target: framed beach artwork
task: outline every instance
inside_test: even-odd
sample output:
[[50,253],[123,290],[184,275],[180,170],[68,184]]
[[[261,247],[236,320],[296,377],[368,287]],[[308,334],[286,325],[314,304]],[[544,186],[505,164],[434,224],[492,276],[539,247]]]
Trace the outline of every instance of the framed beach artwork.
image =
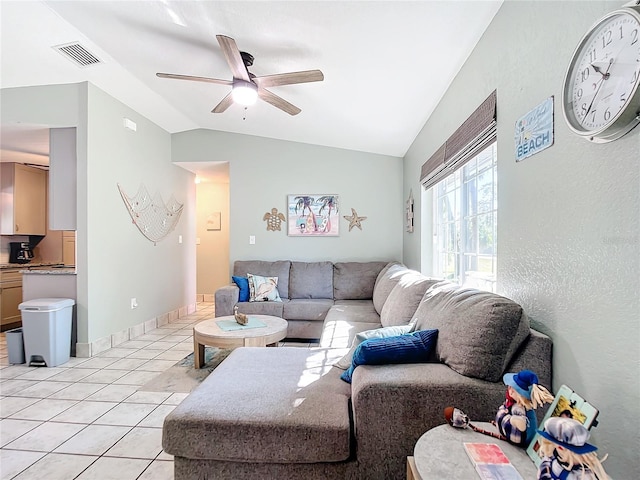
[[289,236],[308,237],[339,236],[339,218],[338,214],[339,210],[338,195],[328,194],[296,194],[287,196],[288,203],[287,210],[287,230]]

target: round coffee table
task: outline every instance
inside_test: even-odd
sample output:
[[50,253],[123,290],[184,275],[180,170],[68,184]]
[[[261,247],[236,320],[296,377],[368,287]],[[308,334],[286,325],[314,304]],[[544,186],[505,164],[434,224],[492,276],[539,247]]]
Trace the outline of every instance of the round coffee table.
[[287,321],[279,317],[264,315],[248,315],[253,319],[259,320],[267,326],[260,327],[226,331],[220,328],[217,322],[221,320],[235,322],[234,316],[223,316],[205,320],[196,324],[193,328],[194,352],[194,366],[197,370],[204,365],[204,349],[205,345],[231,349],[243,346],[259,347],[276,346],[277,342],[285,338],[287,333]]

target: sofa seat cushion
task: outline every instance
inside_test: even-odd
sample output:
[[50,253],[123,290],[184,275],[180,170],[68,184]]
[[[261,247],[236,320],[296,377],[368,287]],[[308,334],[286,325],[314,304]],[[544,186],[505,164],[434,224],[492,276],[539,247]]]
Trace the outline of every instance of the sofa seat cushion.
[[282,299],[289,298],[289,287],[290,261],[265,261],[255,260],[241,261],[239,260],[234,262],[234,267],[233,276],[246,277],[248,273],[268,277],[278,277],[277,288],[279,294]]
[[381,262],[374,261],[370,262],[338,262],[334,264],[333,276],[334,300],[346,300],[371,299],[373,294],[373,288],[377,277],[382,269],[386,266],[388,262]]
[[380,318],[373,306],[373,302],[370,300],[336,300],[335,305],[328,314],[329,320],[346,320],[350,322],[378,323],[380,322]]
[[289,286],[289,298],[294,299],[333,299],[333,263],[328,261],[320,262],[297,262],[293,261],[291,264]]
[[464,288],[448,282],[441,282],[428,290],[415,313],[415,330],[438,329],[439,333],[436,351],[438,359],[460,374],[493,382],[499,381],[518,348],[529,336],[530,328],[529,321],[521,306],[509,299],[493,293],[469,288]]
[[207,459],[225,461],[273,463],[300,463],[339,462],[349,459],[351,435],[349,408],[350,387],[338,377],[340,370],[330,368],[341,352],[323,349],[279,348],[243,348],[235,349],[220,365],[165,418],[163,429],[163,448],[168,454],[194,459]]
[[319,345],[324,348],[330,348],[343,349],[348,348],[352,345],[357,334],[364,331],[376,329],[381,327],[381,323],[372,323],[356,322],[352,323],[345,321],[329,321],[325,320]]
[[237,303],[238,311],[245,314],[258,314],[275,316],[283,318],[283,307],[289,303],[289,299],[283,299],[279,302],[241,302]]
[[380,319],[374,308],[371,300],[342,300],[336,302],[327,314],[320,339],[320,346],[328,348],[345,348],[350,347],[356,334],[362,331],[374,329],[380,327]]
[[332,299],[306,299],[294,298],[285,304],[283,310],[283,318],[287,320],[307,320],[322,321],[326,318],[327,313],[334,303]]
[[320,346],[327,348],[347,348],[352,346],[356,334],[368,330],[376,329],[381,327],[379,317],[373,308],[371,300],[367,301],[349,301],[337,302],[329,311],[323,325],[322,334],[320,338]]

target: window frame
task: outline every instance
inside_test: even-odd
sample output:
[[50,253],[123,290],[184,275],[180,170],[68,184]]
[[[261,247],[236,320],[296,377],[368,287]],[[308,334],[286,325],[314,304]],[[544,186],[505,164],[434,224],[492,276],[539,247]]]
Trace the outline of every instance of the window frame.
[[[467,160],[464,166],[443,179],[433,187],[433,270],[436,276],[444,276],[459,284],[496,292],[497,254],[497,140],[483,150]],[[482,252],[480,218],[490,217],[491,252]],[[484,196],[485,201],[489,200],[489,205],[482,206],[480,178],[490,172],[490,180],[484,184],[490,187],[490,194]],[[443,203],[453,196],[453,206],[447,219],[443,218]],[[482,275],[480,261],[489,259],[491,267],[489,275]],[[470,242],[469,225],[474,218],[476,221],[473,242]],[[475,193],[475,200],[471,206],[469,199],[471,193]],[[470,266],[469,260],[475,259],[474,265]],[[469,188],[473,182],[476,188]],[[455,238],[446,238],[453,234]],[[452,263],[453,268],[446,268]]]

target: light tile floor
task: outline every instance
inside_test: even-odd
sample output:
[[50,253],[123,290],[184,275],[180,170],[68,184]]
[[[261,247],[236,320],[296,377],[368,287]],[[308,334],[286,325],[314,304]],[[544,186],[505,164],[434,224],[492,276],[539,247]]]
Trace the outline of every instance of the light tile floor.
[[[173,480],[173,458],[161,450],[162,420],[188,395],[184,393],[137,391],[141,386],[193,351],[192,328],[194,324],[214,315],[213,303],[199,303],[195,313],[163,326],[91,358],[71,358],[69,362],[57,367],[41,368],[9,364],[5,333],[0,335],[0,479],[94,480]],[[314,342],[307,343],[281,342],[281,345],[304,347],[317,346]]]

